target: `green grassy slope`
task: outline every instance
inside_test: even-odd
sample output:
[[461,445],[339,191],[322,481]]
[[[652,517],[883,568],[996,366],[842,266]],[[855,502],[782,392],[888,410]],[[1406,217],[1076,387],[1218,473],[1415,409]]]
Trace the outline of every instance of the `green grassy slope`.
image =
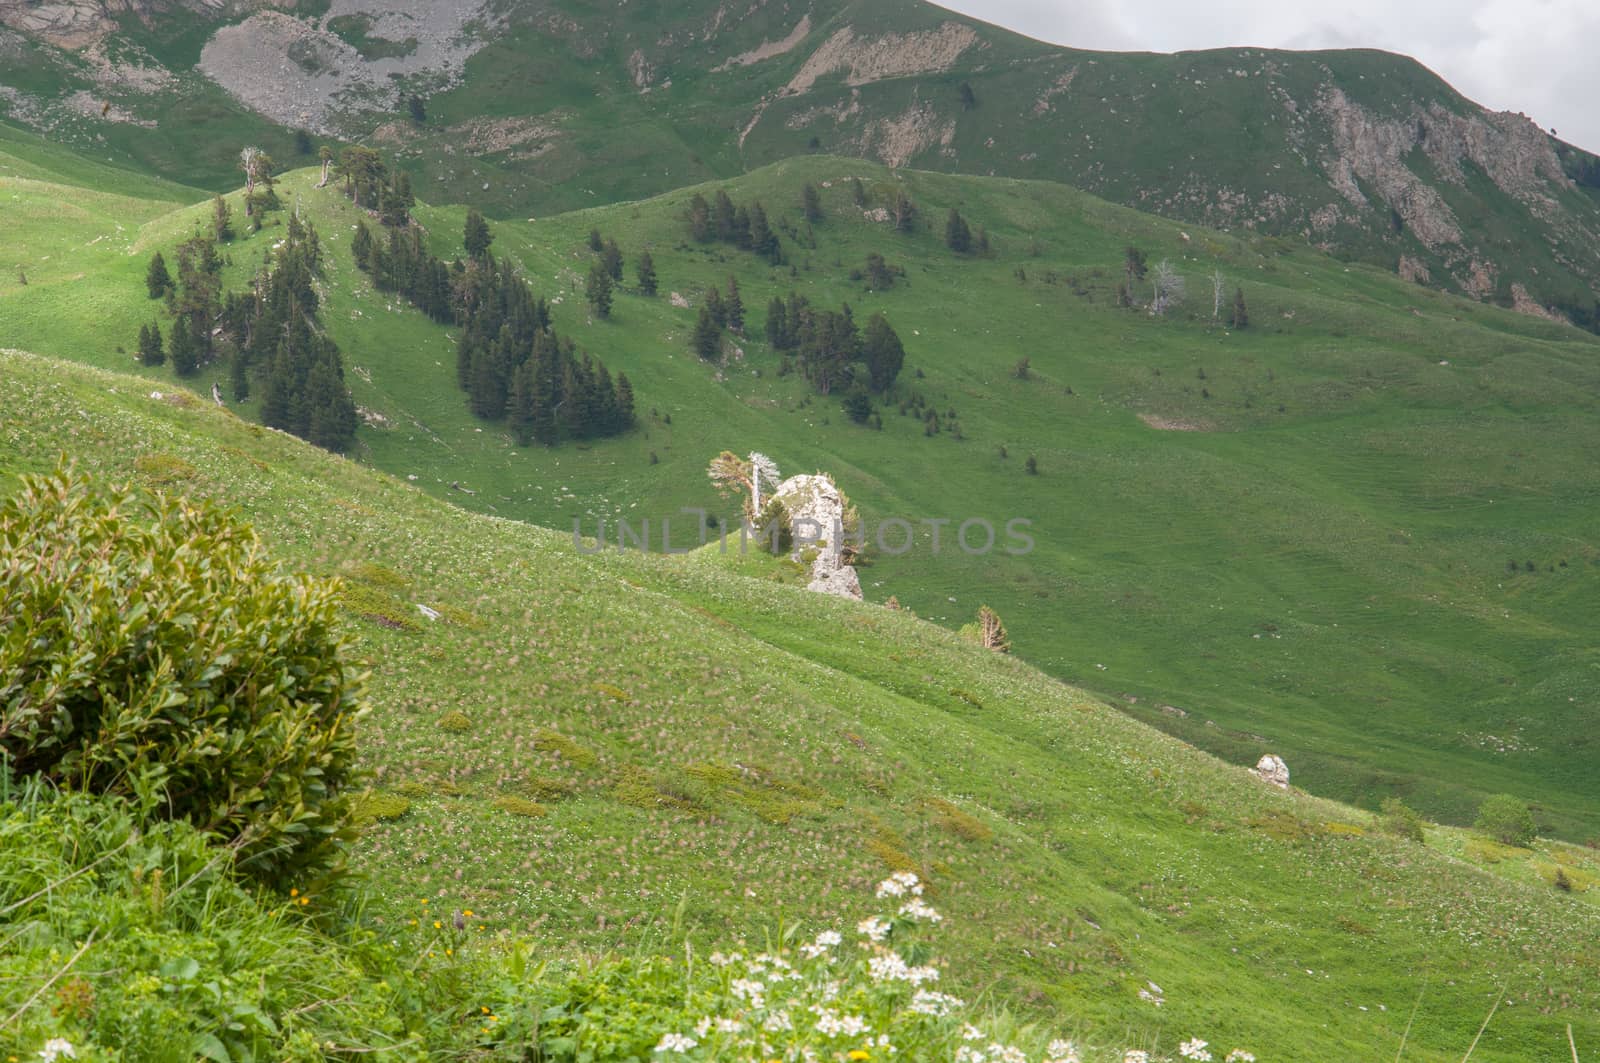
[[[557,299],[557,326],[636,382],[643,426],[622,440],[550,450],[514,448],[502,428],[470,419],[453,381],[452,333],[372,289],[345,257],[354,210],[303,172],[284,182],[331,246],[325,320],[345,351],[358,401],[388,423],[362,432],[359,457],[466,507],[593,535],[599,518],[661,521],[686,505],[732,514],[704,480],[704,462],[723,447],[770,452],[787,472],[832,471],[874,524],[886,518],[1031,518],[1038,549],[1026,557],[969,557],[951,547],[951,524],[935,557],[927,527],[907,557],[879,556],[862,574],[869,599],[896,597],[925,617],[958,627],[985,602],[1002,611],[1020,654],[1051,673],[1097,691],[1130,713],[1240,763],[1275,750],[1309,790],[1370,806],[1395,793],[1449,822],[1468,822],[1485,794],[1509,790],[1535,802],[1545,829],[1576,840],[1595,836],[1600,793],[1588,764],[1595,718],[1589,634],[1600,554],[1587,518],[1594,494],[1596,343],[1573,330],[1448,298],[1278,242],[1179,229],[1055,186],[905,174],[837,159],[803,159],[758,172],[730,187],[742,202],[761,197],[790,229],[792,269],[771,270],[744,253],[686,246],[679,214],[688,193],[533,222],[496,222],[496,250],[523,260],[537,289]],[[109,368],[128,368],[137,325],[156,314],[140,283],[145,257],[188,233],[207,211],[100,200],[43,184],[0,179],[0,198],[32,284],[0,273],[0,311],[9,341]],[[848,426],[835,401],[811,396],[758,338],[767,298],[796,286],[819,303],[888,313],[910,351],[905,379],[943,412],[956,408],[966,439],[924,437],[920,422],[885,406],[883,432]],[[901,237],[853,209],[844,179],[860,175],[878,204],[903,180],[936,230],[952,204],[993,233],[995,258],[958,261],[929,230]],[[630,259],[649,246],[663,279],[660,299],[621,295],[612,321],[590,322],[579,291],[591,225],[619,239]],[[1187,313],[1163,322],[1109,306],[1128,242],[1181,263],[1191,285]],[[694,303],[732,273],[743,287],[753,333],[720,374],[687,351],[694,310],[673,306],[670,292]],[[1256,325],[1234,336],[1211,325],[1208,271],[1214,262],[1246,290]],[[870,294],[846,276],[874,249],[908,272],[892,291]],[[420,208],[438,253],[457,254],[460,210]],[[794,206],[803,180],[822,182],[829,219],[807,234]],[[237,284],[273,237],[273,229],[231,246]],[[1206,430],[1159,432],[1138,415]],[[1030,381],[1010,375],[1018,357],[1032,359]],[[1026,455],[1039,457],[1039,477],[1022,472]]]
[[[949,925],[943,950],[962,960],[961,992],[989,991],[1098,1038],[1163,1048],[1202,1030],[1216,1043],[1249,1044],[1261,1059],[1390,1058],[1425,985],[1405,1059],[1457,1060],[1503,985],[1508,995],[1473,1058],[1512,1061],[1556,1055],[1570,1021],[1581,1045],[1600,1040],[1595,976],[1600,962],[1599,860],[1581,850],[1542,842],[1536,852],[1488,848],[1452,830],[1431,830],[1426,848],[1382,837],[1362,812],[1296,793],[1280,793],[1012,660],[967,646],[943,629],[870,604],[847,604],[727,573],[712,558],[577,554],[567,536],[459,511],[405,484],[242,421],[185,392],[149,396],[149,381],[7,352],[0,356],[0,486],[68,451],[89,470],[237,505],[287,564],[347,576],[351,629],[372,669],[375,709],[364,743],[382,789],[411,799],[408,813],[370,828],[356,856],[384,898],[374,917],[402,924],[430,909],[469,908],[492,932],[525,934],[567,955],[628,948],[659,933],[681,904],[687,929],[703,944],[793,921],[825,922],[892,866],[913,866],[928,875]],[[543,816],[514,816],[494,801],[539,797]],[[1560,894],[1544,880],[1560,864],[1579,888]],[[1159,1010],[1136,995],[1151,980],[1165,993]]]

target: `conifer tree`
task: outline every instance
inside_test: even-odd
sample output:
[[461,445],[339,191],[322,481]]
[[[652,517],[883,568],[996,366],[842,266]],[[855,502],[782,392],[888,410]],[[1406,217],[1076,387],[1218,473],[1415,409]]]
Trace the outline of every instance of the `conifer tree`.
[[493,240],[489,227],[482,214],[477,209],[473,208],[468,210],[464,230],[464,247],[470,259],[479,260],[484,259]]
[[1237,287],[1231,317],[1231,327],[1235,329],[1246,329],[1249,325],[1249,318],[1242,287]]
[[600,232],[597,228],[592,228],[588,237],[588,245],[591,252],[600,253],[604,250],[604,241]]
[[704,306],[717,328],[721,329],[727,327],[727,309],[719,289],[712,287],[706,291]]
[[723,315],[726,326],[735,332],[742,333],[744,328],[744,307],[736,278],[729,276],[726,297],[723,301]]
[[882,313],[876,313],[869,320],[864,333],[863,352],[866,361],[871,389],[876,392],[882,393],[892,386],[903,366],[905,356],[902,342]]
[[696,194],[691,201],[687,213],[691,239],[700,243],[710,242],[714,235],[710,206],[702,195]]
[[750,249],[774,265],[780,264],[783,259],[780,241],[770,227],[767,216],[762,205],[758,200],[754,205],[750,213],[750,231],[748,245]]
[[227,242],[232,240],[235,236],[231,218],[231,209],[222,195],[218,194],[213,199],[212,235],[217,242]]
[[718,190],[714,198],[714,206],[712,210],[712,222],[714,235],[719,242],[731,243],[735,241],[736,225],[736,210],[732,201],[725,190]]
[[166,357],[162,335],[157,322],[146,326],[141,326],[139,340],[139,359],[144,366],[155,367],[164,364]]
[[625,373],[619,373],[616,380],[617,428],[622,431],[633,426],[635,419],[635,399],[631,382]]
[[774,296],[768,305],[765,331],[768,342],[776,351],[788,348],[788,329],[785,305],[781,298]]
[[802,188],[802,212],[807,222],[814,224],[821,222],[824,216],[820,195],[816,186],[807,182]]
[[190,376],[198,370],[199,356],[196,342],[189,324],[181,317],[174,325],[171,335],[170,354],[175,372],[180,376]]
[[865,208],[867,205],[867,193],[864,185],[860,178],[856,177],[851,180],[852,196],[854,204],[859,208]]
[[714,360],[720,351],[721,329],[711,312],[709,305],[702,305],[693,334],[693,347],[701,358],[708,360]]
[[658,290],[658,281],[651,254],[647,251],[641,253],[636,267],[638,278],[638,286],[641,294],[652,297],[656,295]]
[[615,240],[607,240],[601,253],[601,262],[613,281],[621,283],[623,276],[624,258]]
[[896,188],[893,209],[894,220],[897,231],[908,234],[914,230],[917,211],[915,204],[902,188]]
[[370,230],[365,223],[365,218],[358,219],[355,235],[352,237],[351,248],[352,255],[358,267],[364,271],[370,271],[372,267],[373,238]]
[[613,299],[613,283],[611,273],[600,263],[594,263],[587,279],[586,294],[589,304],[596,315],[602,319],[610,317]]
[[152,257],[147,270],[146,281],[149,298],[154,299],[162,298],[174,288],[173,280],[161,252],[157,251]]
[[948,248],[958,254],[968,254],[972,249],[972,237],[969,225],[957,210],[952,207],[947,218],[945,238]]

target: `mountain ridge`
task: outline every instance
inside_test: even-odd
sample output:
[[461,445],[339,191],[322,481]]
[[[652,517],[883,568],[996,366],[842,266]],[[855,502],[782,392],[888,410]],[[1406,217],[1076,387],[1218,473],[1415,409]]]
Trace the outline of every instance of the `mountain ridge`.
[[[51,50],[42,93],[11,88],[10,117],[114,133],[159,170],[166,150],[140,144],[139,123],[164,123],[162,93],[224,97],[209,126],[269,133],[281,158],[292,126],[373,142],[394,151],[431,195],[513,214],[636,198],[819,149],[927,169],[1064,181],[1119,202],[1192,223],[1289,235],[1427,284],[1532,313],[1558,312],[1588,328],[1600,325],[1592,290],[1600,279],[1600,160],[1545,133],[1523,116],[1479,108],[1414,60],[1374,51],[1278,52],[1247,47],[1167,54],[1090,52],[1056,47],[914,0],[882,4],[769,0],[741,12],[709,2],[667,10],[648,4],[623,21],[598,2],[486,7],[425,3],[366,11],[365,0],[334,0],[303,13],[268,5],[238,24],[243,7],[216,12],[204,34],[186,24],[182,47],[168,55],[176,29],[158,6],[142,7],[81,56]],[[411,96],[426,100],[428,118],[420,124],[394,112]],[[96,120],[85,94],[110,102],[121,123]],[[164,74],[170,88],[141,93],[136,86]]]

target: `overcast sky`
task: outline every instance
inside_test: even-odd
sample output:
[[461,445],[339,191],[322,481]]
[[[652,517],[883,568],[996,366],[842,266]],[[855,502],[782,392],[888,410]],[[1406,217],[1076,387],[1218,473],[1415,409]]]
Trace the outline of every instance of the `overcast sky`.
[[1299,49],[1369,47],[1413,55],[1475,101],[1494,109],[1524,112],[1545,128],[1555,127],[1562,139],[1600,153],[1600,0],[1220,0],[1215,4],[1199,0],[936,0],[943,6],[1055,43],[1089,49],[1173,51],[1232,46],[1259,46]]

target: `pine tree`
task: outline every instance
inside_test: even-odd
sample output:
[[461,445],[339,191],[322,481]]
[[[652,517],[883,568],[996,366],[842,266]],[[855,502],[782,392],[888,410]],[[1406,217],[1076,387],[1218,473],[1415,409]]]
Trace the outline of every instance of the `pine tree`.
[[351,248],[352,255],[358,267],[364,271],[372,271],[372,263],[373,240],[371,232],[367,226],[364,219],[358,219],[355,235],[352,237]]
[[170,348],[170,357],[176,373],[180,376],[189,376],[197,371],[199,362],[198,346],[188,323],[180,318],[174,325],[171,335]]
[[865,276],[869,288],[875,291],[886,291],[894,286],[894,273],[882,255],[876,252],[872,252],[867,255],[865,272]]
[[742,333],[744,328],[744,307],[736,278],[729,276],[726,297],[723,301],[723,315],[726,326],[737,333]]
[[656,295],[658,290],[658,281],[653,262],[653,258],[647,250],[641,254],[637,264],[638,286],[641,294],[652,297]]
[[600,231],[596,228],[592,228],[587,239],[589,249],[595,253],[601,253],[604,248],[604,241]]
[[775,295],[768,305],[765,333],[769,344],[774,350],[784,350],[789,346],[787,318],[784,301]]
[[948,248],[958,254],[968,254],[972,248],[972,235],[967,222],[955,208],[951,208],[947,220],[945,240]]
[[989,236],[985,226],[980,226],[977,233],[974,249],[979,256],[986,257],[991,253],[991,245]]
[[712,212],[712,224],[716,239],[720,242],[730,243],[735,241],[736,210],[732,201],[725,191],[720,190],[715,194]]
[[749,248],[772,264],[777,265],[783,261],[781,245],[775,233],[771,230],[766,213],[761,203],[757,201],[750,212],[750,232],[748,244]]
[[158,250],[151,258],[147,271],[146,281],[149,298],[158,299],[163,297],[175,287],[162,254]]
[[586,287],[586,293],[589,304],[596,315],[602,319],[610,317],[613,299],[613,285],[612,276],[601,263],[595,263],[590,272]]
[[1231,327],[1235,329],[1246,329],[1249,325],[1249,318],[1244,295],[1241,287],[1236,289],[1231,318]]
[[714,360],[720,351],[721,337],[721,329],[713,316],[709,305],[703,305],[700,311],[693,335],[693,347],[702,359]]
[[901,341],[882,313],[877,313],[870,318],[866,327],[863,342],[863,352],[867,365],[871,390],[882,393],[892,386],[903,366],[905,355]]
[[623,278],[624,259],[619,247],[614,240],[607,240],[601,253],[601,262],[613,281],[621,282]]
[[214,197],[213,204],[212,233],[215,240],[219,242],[227,242],[232,240],[235,236],[231,218],[231,209],[224,197],[219,194]]
[[625,373],[619,373],[616,382],[616,396],[617,418],[616,430],[623,431],[633,426],[635,419],[635,399],[631,382]]
[[914,232],[917,209],[914,202],[905,193],[903,189],[897,188],[895,192],[893,211],[894,220],[897,231],[907,233]]
[[707,290],[705,297],[704,308],[707,312],[718,329],[726,328],[728,322],[727,317],[727,310],[719,289],[713,287]]
[[802,212],[807,222],[814,224],[819,223],[823,220],[824,216],[819,192],[815,185],[806,182],[802,190]]
[[413,94],[407,98],[408,113],[413,122],[420,125],[426,121],[426,110],[425,103],[419,95]]
[[485,259],[492,241],[492,236],[486,221],[480,212],[474,208],[468,210],[464,231],[464,247],[470,259],[477,260]]
[[1148,269],[1144,253],[1137,248],[1129,245],[1125,251],[1125,276],[1127,285],[1131,292],[1137,282],[1143,280],[1147,273]]
[[166,358],[161,331],[157,322],[146,326],[141,326],[139,340],[139,359],[144,366],[155,367],[164,364]]
[[856,206],[864,209],[867,205],[867,193],[863,182],[858,178],[852,178],[851,184],[853,201]]
[[691,201],[687,213],[691,237],[695,241],[701,243],[709,242],[713,238],[714,232],[709,204],[702,195],[696,194]]

